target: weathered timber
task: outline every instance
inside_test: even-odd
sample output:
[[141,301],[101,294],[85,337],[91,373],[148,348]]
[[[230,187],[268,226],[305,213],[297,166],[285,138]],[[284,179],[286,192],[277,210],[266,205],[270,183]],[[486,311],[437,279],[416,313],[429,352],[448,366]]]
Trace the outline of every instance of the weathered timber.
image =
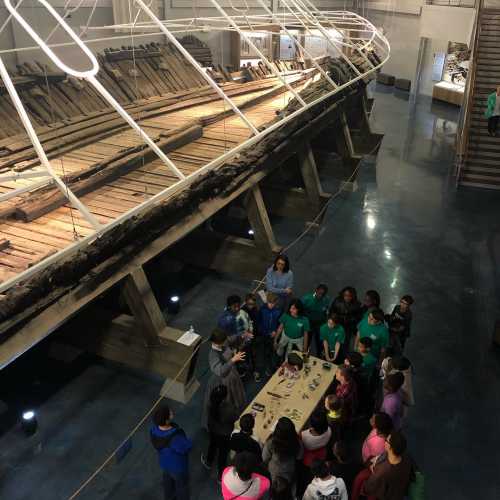
[[[138,168],[156,158],[156,154],[145,143],[141,145],[124,151],[116,157],[96,164],[90,168],[65,181],[75,195],[82,196]],[[31,221],[67,203],[67,199],[59,189],[49,188],[42,194],[36,192],[16,207],[16,217],[26,222]],[[197,124],[188,127],[166,138],[161,138],[157,142],[157,146],[165,153],[175,150],[201,137],[203,128]]]
[[[312,134],[318,133],[327,125],[332,114],[338,113],[339,109],[338,103],[346,97],[358,97],[365,86],[362,82],[358,82],[318,104],[293,119],[285,126],[281,127],[264,138],[255,146],[242,153],[238,159],[202,176],[191,184],[189,188],[135,217],[129,219],[106,233],[86,248],[69,257],[55,263],[28,280],[9,289],[0,302],[0,321],[13,328],[16,322],[7,320],[29,308],[34,315],[37,309],[34,304],[41,306],[55,300],[75,285],[95,267],[113,257],[113,262],[122,264],[147,244],[176,224],[181,219],[188,216],[201,203],[212,198],[227,196],[237,188],[245,183],[250,176],[261,170],[274,168],[281,163],[286,156],[294,153],[296,144]],[[320,92],[313,83],[307,90],[310,95],[316,92]],[[293,111],[294,107],[289,105],[284,114]],[[4,331],[0,324],[0,331]]]
[[[121,130],[127,129],[128,125],[124,121],[117,113],[108,111],[101,115],[70,126],[62,127],[56,131],[48,131],[40,137],[45,151],[49,158],[60,155],[67,151],[95,142],[100,138],[104,138]],[[181,98],[169,97],[164,100],[147,103],[127,109],[133,119],[145,119],[194,106],[220,100],[214,90],[208,89],[202,92],[189,93]],[[19,172],[31,168],[39,163],[34,149],[24,137],[23,140],[8,144],[0,145],[1,156],[0,168],[13,168]],[[234,84],[235,87],[227,89],[227,94],[232,97],[276,86],[276,81],[270,82],[259,82],[252,84]],[[25,162],[20,166],[15,167],[19,162]]]

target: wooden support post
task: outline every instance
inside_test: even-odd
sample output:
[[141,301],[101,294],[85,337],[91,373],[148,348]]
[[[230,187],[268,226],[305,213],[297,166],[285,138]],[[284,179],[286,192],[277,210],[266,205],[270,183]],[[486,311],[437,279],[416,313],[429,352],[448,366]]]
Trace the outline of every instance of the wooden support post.
[[347,118],[345,114],[346,113],[342,113],[340,119],[341,121],[342,133],[344,141],[343,147],[344,151],[341,153],[343,157],[356,158],[360,158],[360,156],[356,154]]
[[350,140],[353,152],[355,151],[357,155],[377,155],[383,136],[383,134],[379,134],[372,131],[369,120],[369,104],[366,92],[358,96],[357,101],[354,106],[350,109],[347,116],[343,114],[347,128],[350,132]]
[[146,345],[150,346],[159,344],[158,336],[166,329],[166,323],[161,310],[155,297],[142,266],[136,269],[126,278],[122,291],[123,296],[132,312],[136,321],[139,332],[143,335]]
[[245,202],[248,218],[251,226],[254,232],[254,239],[256,247],[264,254],[270,255],[274,253],[279,252],[279,248],[276,242],[271,224],[259,184],[255,184],[248,192]]
[[306,142],[302,148],[298,152],[298,156],[299,166],[305,187],[305,191],[312,207],[317,214],[323,206],[325,194],[322,189],[313,153],[310,142]]

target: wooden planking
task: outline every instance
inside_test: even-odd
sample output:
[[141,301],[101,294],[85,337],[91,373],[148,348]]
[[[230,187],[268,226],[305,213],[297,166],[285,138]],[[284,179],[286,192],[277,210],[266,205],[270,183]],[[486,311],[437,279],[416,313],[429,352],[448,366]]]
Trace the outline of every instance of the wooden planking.
[[[0,255],[0,269],[5,271],[3,276],[11,276],[10,270],[22,269],[74,241],[75,231],[80,238],[92,233],[93,229],[77,210],[67,204],[33,222],[27,223],[12,222],[0,223],[0,236],[11,240],[10,254]],[[178,181],[175,175],[158,159],[82,197],[82,201],[101,223],[107,223]],[[222,121],[205,126],[202,137],[168,154],[184,175],[192,174],[228,149],[240,143],[250,136],[250,132],[239,117],[229,116]],[[72,173],[114,154],[124,147],[134,146],[142,142],[134,131],[125,130],[86,146],[74,150],[53,161],[54,168],[61,173]],[[162,132],[182,125],[191,120],[213,115],[224,110],[224,105],[217,101],[175,111],[143,120],[142,124],[153,137]],[[283,96],[276,96],[246,110],[247,116],[258,126],[275,119],[275,111],[281,109],[284,101]],[[262,90],[234,97],[240,104],[262,94]],[[291,97],[286,92],[285,103]]]

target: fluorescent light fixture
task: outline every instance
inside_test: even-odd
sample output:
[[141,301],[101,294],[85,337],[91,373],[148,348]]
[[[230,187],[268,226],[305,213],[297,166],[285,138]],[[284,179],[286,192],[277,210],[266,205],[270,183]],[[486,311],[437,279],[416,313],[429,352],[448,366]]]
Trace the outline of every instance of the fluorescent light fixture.
[[32,410],[27,411],[23,412],[22,416],[23,420],[24,420],[28,421],[33,419],[35,416],[35,412]]
[[253,229],[249,229],[248,232],[248,234],[252,236],[254,235],[254,231]]
[[170,297],[170,301],[173,303],[175,303],[179,302],[179,296],[178,296],[175,295]]

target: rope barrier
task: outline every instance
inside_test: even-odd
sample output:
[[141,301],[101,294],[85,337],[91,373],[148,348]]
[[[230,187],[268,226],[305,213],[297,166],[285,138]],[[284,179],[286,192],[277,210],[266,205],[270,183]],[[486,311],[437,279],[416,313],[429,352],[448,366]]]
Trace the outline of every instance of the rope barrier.
[[[105,460],[80,486],[67,500],[72,500],[78,496],[94,479],[111,461],[126,443],[130,439],[134,436],[139,429],[159,405],[166,396],[160,395],[155,401],[152,406],[128,434]],[[209,339],[205,339],[198,345],[171,381],[167,384],[166,389],[163,391],[166,395],[175,381],[176,382],[180,375],[187,367],[199,350]]]
[[[331,197],[325,204],[315,217],[302,233],[301,233],[289,244],[282,249],[280,253],[285,253],[298,243],[302,238],[308,234],[314,225],[320,218],[328,208],[333,201],[345,190],[345,184],[351,181],[359,170],[361,166],[361,161],[360,161],[349,177],[344,182],[343,180],[341,186]],[[265,285],[265,275],[259,280],[253,280],[259,284],[253,289],[252,293],[258,292],[263,285]],[[374,153],[380,146],[382,141],[379,142],[368,154],[368,156]]]

